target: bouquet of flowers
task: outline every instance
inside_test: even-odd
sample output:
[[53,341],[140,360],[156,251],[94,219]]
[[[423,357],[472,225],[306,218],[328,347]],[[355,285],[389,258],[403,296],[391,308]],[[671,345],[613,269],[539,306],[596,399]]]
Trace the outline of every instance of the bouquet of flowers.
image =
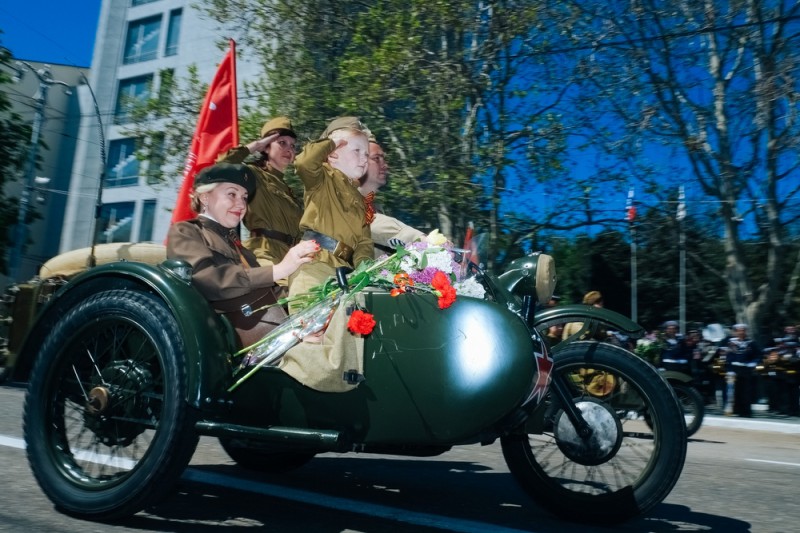
[[[406,294],[423,292],[436,295],[440,309],[446,309],[452,305],[458,296],[485,298],[485,288],[474,278],[465,276],[467,256],[466,251],[454,249],[443,235],[436,229],[422,240],[397,247],[394,254],[381,257],[375,261],[365,261],[348,276],[348,288],[345,293],[332,278],[307,293],[293,298],[293,302],[302,306],[302,310],[254,344],[236,353],[234,357],[243,356],[238,372],[247,371],[228,391],[233,390],[262,366],[276,363],[285,352],[306,336],[324,330],[338,306],[348,304],[358,292],[369,286],[381,287],[389,291],[393,297],[401,297]],[[355,306],[346,325],[352,334],[366,336],[371,333],[376,324],[375,317],[366,310]],[[289,299],[283,299],[276,305],[288,303]],[[461,261],[456,261],[459,252]]]

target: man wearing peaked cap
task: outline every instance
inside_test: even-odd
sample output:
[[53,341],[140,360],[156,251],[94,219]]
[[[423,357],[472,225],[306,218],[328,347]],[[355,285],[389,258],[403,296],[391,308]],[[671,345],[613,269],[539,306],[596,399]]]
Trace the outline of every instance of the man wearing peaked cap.
[[325,139],[333,132],[340,129],[351,129],[364,132],[368,138],[374,138],[374,137],[369,129],[358,117],[350,116],[346,116],[342,117],[339,117],[331,121],[320,136],[320,139]]
[[204,168],[195,176],[195,188],[205,184],[218,183],[234,183],[243,187],[247,191],[248,197],[248,203],[252,200],[256,193],[256,179],[252,172],[247,166],[239,164],[222,163],[218,163]]

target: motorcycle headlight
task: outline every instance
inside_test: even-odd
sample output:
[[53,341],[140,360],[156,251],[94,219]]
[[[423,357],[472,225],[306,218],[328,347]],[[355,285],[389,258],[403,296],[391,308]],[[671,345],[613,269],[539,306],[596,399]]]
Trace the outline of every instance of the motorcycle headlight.
[[502,274],[498,278],[504,288],[513,294],[521,297],[527,295],[535,296],[538,302],[547,302],[554,292],[557,280],[554,258],[539,251],[511,262],[507,271]]

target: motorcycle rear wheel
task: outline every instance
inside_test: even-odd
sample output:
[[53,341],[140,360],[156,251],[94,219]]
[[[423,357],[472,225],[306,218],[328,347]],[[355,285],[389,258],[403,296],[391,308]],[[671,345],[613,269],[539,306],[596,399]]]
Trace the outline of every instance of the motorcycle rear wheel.
[[97,293],[70,310],[55,324],[43,344],[32,372],[24,407],[24,433],[28,458],[33,473],[43,491],[61,512],[85,519],[106,521],[127,517],[155,502],[171,488],[190,460],[198,442],[186,397],[186,356],[177,322],[162,300],[150,294],[128,290],[115,290]]
[[682,409],[687,428],[687,437],[691,436],[697,432],[701,426],[704,418],[705,408],[705,402],[703,397],[699,391],[693,387],[680,383],[671,383]]
[[[568,419],[551,392],[540,407],[549,419],[541,433],[528,433],[524,426],[511,434],[501,437],[502,450],[511,473],[523,488],[543,507],[564,519],[581,522],[611,524],[621,522],[646,512],[665,499],[679,478],[686,456],[686,428],[680,407],[671,388],[653,367],[622,348],[605,343],[581,341],[568,344],[554,354],[554,370],[565,381],[575,402],[594,431],[594,437],[587,441],[577,436]],[[605,379],[605,387],[597,382]]]

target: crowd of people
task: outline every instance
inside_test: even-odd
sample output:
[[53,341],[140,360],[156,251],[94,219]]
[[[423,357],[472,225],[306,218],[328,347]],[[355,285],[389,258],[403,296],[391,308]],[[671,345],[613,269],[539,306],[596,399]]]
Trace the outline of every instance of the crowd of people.
[[790,416],[800,416],[800,352],[796,325],[784,327],[782,337],[773,338],[770,346],[762,347],[752,337],[748,325],[743,323],[734,324],[728,331],[718,325],[713,328],[690,327],[685,336],[678,334],[679,324],[675,321],[667,321],[659,330],[652,332],[637,344],[636,351],[651,360],[656,366],[685,372],[691,376],[693,385],[703,393],[710,403],[716,403],[727,414],[751,418],[753,405],[765,403],[768,413]]
[[[583,323],[553,324],[545,333],[544,340],[551,347],[577,335],[580,339],[593,338],[621,345],[652,363],[656,367],[685,374],[691,378],[691,383],[704,397],[708,404],[716,404],[725,414],[747,417],[753,416],[753,405],[765,404],[768,412],[775,415],[800,416],[800,326],[789,325],[782,329],[782,337],[774,337],[768,347],[762,347],[753,339],[748,324],[738,323],[726,328],[718,323],[704,327],[692,325],[683,336],[679,333],[680,325],[671,319],[635,342],[598,327],[594,332],[582,331]],[[603,307],[602,294],[594,289],[583,297],[581,304]],[[560,305],[562,298],[555,296],[544,305],[551,307]]]

